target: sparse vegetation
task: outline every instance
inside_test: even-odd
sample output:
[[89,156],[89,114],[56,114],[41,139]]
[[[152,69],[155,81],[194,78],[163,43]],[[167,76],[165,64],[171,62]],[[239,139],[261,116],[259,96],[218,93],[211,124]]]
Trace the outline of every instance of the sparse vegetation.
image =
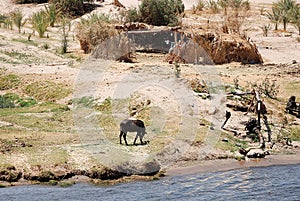
[[0,90],[6,90],[15,88],[19,86],[21,79],[18,75],[13,74],[10,74],[6,75],[1,75],[0,78]]
[[38,100],[46,101],[50,101],[53,102],[61,99],[66,97],[71,93],[71,89],[70,89],[62,84],[58,84],[53,82],[48,81],[45,81],[41,82],[35,82],[28,85],[24,88],[25,93],[32,97],[33,97]]
[[47,6],[45,6],[45,9],[48,17],[49,23],[50,26],[53,27],[54,27],[56,21],[60,15],[60,11],[56,8],[55,4],[50,4]]
[[101,42],[117,34],[117,32],[114,28],[109,22],[109,20],[108,16],[104,15],[99,15],[93,14],[87,19],[82,19],[77,27],[76,34],[76,36],[80,43],[81,49],[86,53],[90,53],[95,46],[97,45]]
[[33,28],[36,30],[41,38],[44,37],[44,33],[46,32],[49,25],[49,19],[46,12],[44,11],[40,11],[35,13],[34,13],[31,20]]
[[260,27],[263,32],[263,36],[265,37],[268,37],[268,34],[271,29],[271,25],[270,24],[261,26]]
[[10,16],[12,21],[18,29],[18,32],[21,33],[21,28],[25,25],[26,21],[25,19],[24,21],[24,17],[21,11],[20,10],[16,10],[12,12],[11,11]]
[[38,43],[34,41],[21,38],[13,38],[12,41],[17,42],[23,43],[27,45],[38,46],[39,44]]

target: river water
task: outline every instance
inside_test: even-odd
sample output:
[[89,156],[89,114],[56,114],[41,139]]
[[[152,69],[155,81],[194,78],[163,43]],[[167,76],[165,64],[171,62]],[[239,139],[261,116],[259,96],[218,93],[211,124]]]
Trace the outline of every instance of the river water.
[[206,173],[168,177],[155,181],[124,183],[112,186],[95,186],[83,183],[74,185],[69,187],[64,187],[35,185],[12,187],[4,188],[0,189],[0,200],[10,201],[11,200],[29,201],[40,200],[92,200],[104,200],[102,201],[117,200],[173,200],[228,200],[232,201],[249,200],[277,200],[300,201],[300,165],[283,165],[281,166],[276,166],[253,168],[238,169],[222,172]]

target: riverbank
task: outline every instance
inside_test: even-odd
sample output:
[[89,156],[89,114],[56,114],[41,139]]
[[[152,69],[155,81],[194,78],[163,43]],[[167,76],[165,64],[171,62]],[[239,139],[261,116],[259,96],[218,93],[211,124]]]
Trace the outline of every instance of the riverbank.
[[140,175],[125,176],[121,178],[112,180],[105,180],[93,179],[88,176],[82,175],[75,175],[67,179],[56,180],[58,181],[53,180],[46,182],[30,181],[25,179],[21,179],[17,182],[8,182],[0,181],[0,187],[7,187],[27,185],[44,185],[66,187],[82,183],[89,183],[87,184],[106,186],[115,185],[120,183],[124,183],[142,181],[154,181],[164,177],[175,177],[185,175],[194,175],[206,173],[213,173],[222,172],[241,169],[245,169],[257,167],[283,166],[288,165],[296,165],[300,164],[300,151],[294,154],[285,155],[281,154],[267,156],[266,158],[242,160],[240,161],[233,159],[226,159],[204,160],[199,161],[178,167],[170,167],[152,176],[138,176]]
[[222,159],[216,160],[200,161],[195,164],[184,167],[177,167],[166,170],[166,176],[175,176],[189,174],[206,173],[211,172],[230,171],[228,170],[239,169],[257,167],[264,167],[281,165],[285,165],[300,164],[300,154],[299,150],[296,154],[284,155],[280,154],[276,155],[270,155],[265,158],[243,160],[239,161],[234,159]]

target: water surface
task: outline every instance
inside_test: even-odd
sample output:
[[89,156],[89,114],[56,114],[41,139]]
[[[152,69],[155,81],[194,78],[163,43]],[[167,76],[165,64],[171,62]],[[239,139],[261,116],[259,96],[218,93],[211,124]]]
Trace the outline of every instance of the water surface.
[[37,185],[10,187],[0,189],[0,200],[17,200],[24,201],[28,200],[32,201],[37,200],[70,200],[74,201],[79,200],[138,200],[209,200],[229,200],[233,201],[248,200],[284,200],[293,201],[300,200],[300,165],[284,165],[280,166],[275,166],[255,168],[238,169],[224,172],[206,173],[168,177],[162,179],[157,181],[139,182],[124,183],[112,186],[95,186],[87,184],[77,184],[70,187],[47,186]]

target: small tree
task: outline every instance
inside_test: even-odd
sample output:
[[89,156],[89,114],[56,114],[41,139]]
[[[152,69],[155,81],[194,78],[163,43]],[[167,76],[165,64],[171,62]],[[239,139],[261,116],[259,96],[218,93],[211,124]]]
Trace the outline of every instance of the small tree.
[[282,23],[283,21],[284,31],[286,31],[287,26],[290,21],[291,23],[292,14],[293,10],[297,5],[295,1],[291,0],[281,0],[279,1],[272,6],[277,6],[280,11],[280,15]]
[[281,12],[279,8],[277,7],[279,6],[273,5],[272,8],[272,12],[267,12],[266,15],[272,23],[274,23],[275,30],[278,30],[278,23],[280,22],[281,16]]
[[21,33],[21,26],[22,28],[25,24],[26,22],[27,21],[23,19],[24,17],[21,11],[20,10],[16,10],[12,12],[11,11],[10,16],[12,21],[14,25],[18,28],[18,32]]
[[298,6],[295,6],[291,13],[291,21],[298,30],[299,36],[300,34],[300,5],[296,5]]
[[49,6],[45,6],[45,9],[48,17],[49,23],[51,27],[54,27],[54,25],[60,14],[59,10],[58,10],[54,4],[49,4]]
[[63,18],[61,24],[61,35],[62,33],[61,53],[64,54],[67,52],[68,44],[68,33],[70,26],[70,20],[66,18]]
[[46,12],[44,11],[40,11],[38,12],[33,14],[32,18],[31,19],[32,25],[34,29],[38,32],[39,36],[40,37],[44,37],[44,33],[45,33],[48,27],[49,23],[49,19]]

